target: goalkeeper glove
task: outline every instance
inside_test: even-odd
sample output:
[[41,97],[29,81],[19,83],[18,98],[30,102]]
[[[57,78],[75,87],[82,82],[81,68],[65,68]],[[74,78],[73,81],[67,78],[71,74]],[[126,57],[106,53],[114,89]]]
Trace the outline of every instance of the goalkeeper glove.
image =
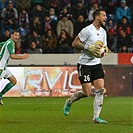
[[93,54],[93,55],[97,57],[99,54],[101,46],[100,45],[92,44],[93,45],[88,46],[90,45],[85,45],[84,48],[86,50]]

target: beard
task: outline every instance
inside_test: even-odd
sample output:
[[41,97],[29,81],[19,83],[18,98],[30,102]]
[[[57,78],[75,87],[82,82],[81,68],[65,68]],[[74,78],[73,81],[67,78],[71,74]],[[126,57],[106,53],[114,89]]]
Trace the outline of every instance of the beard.
[[99,25],[101,26],[105,26],[105,22],[104,24],[103,21],[99,21]]

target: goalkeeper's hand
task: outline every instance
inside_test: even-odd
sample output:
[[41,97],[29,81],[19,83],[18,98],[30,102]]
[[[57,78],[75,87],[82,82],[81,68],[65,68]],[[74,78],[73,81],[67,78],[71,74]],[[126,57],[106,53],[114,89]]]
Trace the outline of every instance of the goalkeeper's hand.
[[99,53],[101,47],[102,46],[93,44],[88,47],[88,51],[92,53],[93,55],[97,57],[97,56]]
[[85,49],[91,53],[93,54],[91,55],[95,55],[94,56],[99,58],[100,48],[104,46],[103,45],[102,43],[97,43],[99,44],[93,44],[89,46],[87,45],[85,45],[84,49]]

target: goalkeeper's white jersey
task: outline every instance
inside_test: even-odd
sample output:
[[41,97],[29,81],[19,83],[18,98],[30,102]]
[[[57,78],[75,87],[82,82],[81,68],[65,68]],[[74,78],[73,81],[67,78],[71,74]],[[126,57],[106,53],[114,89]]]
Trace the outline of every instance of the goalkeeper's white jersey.
[[[84,45],[89,45],[93,44],[99,40],[103,42],[104,45],[107,45],[107,37],[106,32],[101,26],[99,30],[97,30],[93,24],[90,24],[90,25],[82,29],[80,33],[79,32],[78,36]],[[89,53],[88,51],[84,50],[83,50],[79,58],[78,63],[86,65],[95,65],[101,63],[101,59],[99,58],[97,58]]]

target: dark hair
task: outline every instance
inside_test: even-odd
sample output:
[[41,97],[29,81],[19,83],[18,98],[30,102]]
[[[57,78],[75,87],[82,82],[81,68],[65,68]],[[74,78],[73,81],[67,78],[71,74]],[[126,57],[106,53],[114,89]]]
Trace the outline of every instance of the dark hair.
[[95,10],[93,14],[93,16],[94,20],[96,16],[99,16],[101,11],[105,11],[104,12],[106,11],[103,9],[99,9]]
[[46,32],[46,35],[44,36],[48,37],[48,32],[51,31],[51,34],[54,38],[55,36],[55,35],[52,29],[48,29]]
[[9,30],[10,29],[6,28],[5,27],[4,32],[8,30],[9,32]]
[[66,30],[64,29],[62,29],[60,33],[60,37],[61,37],[63,30],[66,34],[67,39],[69,36],[70,38],[70,36]]
[[16,29],[12,30],[11,34],[14,34],[15,32],[19,33],[20,32]]

